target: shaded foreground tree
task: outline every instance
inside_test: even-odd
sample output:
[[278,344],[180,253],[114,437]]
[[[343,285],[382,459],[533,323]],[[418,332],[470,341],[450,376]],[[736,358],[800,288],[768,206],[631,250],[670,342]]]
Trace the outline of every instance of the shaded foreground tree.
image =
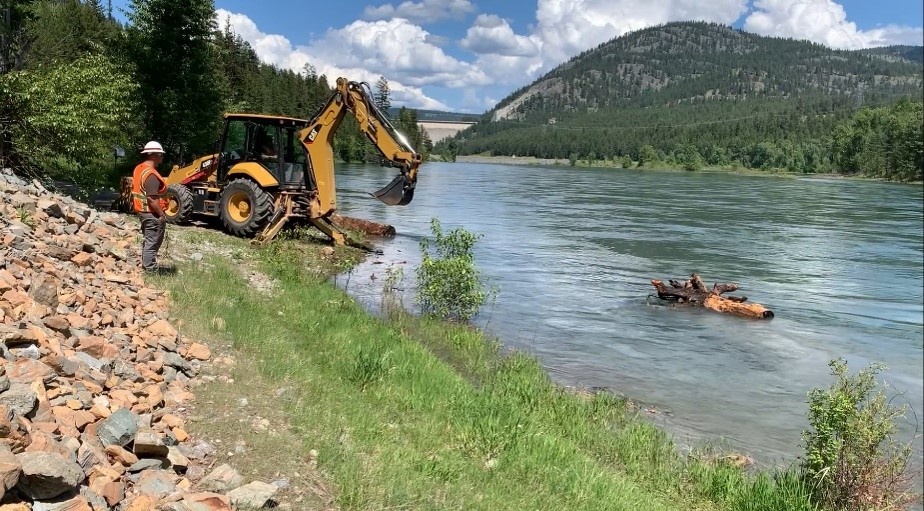
[[135,66],[135,73],[144,109],[144,118],[148,131],[146,137],[162,141],[171,160],[177,160],[182,152],[186,156],[208,150],[215,139],[219,126],[222,104],[217,81],[213,73],[213,47],[210,41],[217,29],[213,0],[132,0],[129,16],[131,24],[127,30],[126,53]]

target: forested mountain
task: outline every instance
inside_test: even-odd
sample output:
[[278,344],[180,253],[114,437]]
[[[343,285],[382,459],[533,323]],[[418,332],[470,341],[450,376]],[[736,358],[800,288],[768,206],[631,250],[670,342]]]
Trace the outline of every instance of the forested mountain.
[[606,42],[577,56],[499,102],[479,123],[436,146],[435,151],[457,154],[484,153],[574,159],[624,158],[686,161],[685,166],[737,164],[756,168],[781,168],[809,172],[828,170],[834,164],[829,154],[834,128],[851,117],[859,108],[890,105],[902,98],[920,102],[924,84],[921,47],[897,46],[869,50],[839,51],[805,41],[760,36],[718,24],[699,22],[677,22],[644,29]]

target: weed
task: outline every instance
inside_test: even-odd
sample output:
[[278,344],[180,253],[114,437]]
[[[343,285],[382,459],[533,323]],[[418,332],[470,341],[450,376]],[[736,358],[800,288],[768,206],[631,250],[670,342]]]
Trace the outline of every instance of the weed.
[[30,227],[34,227],[34,220],[30,212],[24,207],[20,205],[17,210],[18,221]]
[[380,342],[376,342],[369,345],[362,346],[354,362],[349,379],[360,386],[360,390],[364,390],[374,383],[382,381],[392,370],[390,363],[390,351]]
[[447,232],[443,231],[438,219],[434,218],[431,221],[431,231],[434,237],[433,244],[435,253],[430,253],[430,240],[425,236],[421,242],[422,260],[417,270],[418,282],[418,300],[423,311],[447,320],[469,321],[497,290],[486,290],[474,261],[473,248],[480,236],[469,232],[460,227]]
[[881,390],[876,391],[876,375],[886,367],[881,364],[874,364],[853,375],[849,374],[846,362],[841,358],[828,363],[836,380],[828,389],[813,389],[809,394],[809,420],[812,430],[803,433],[806,455],[803,464],[804,475],[812,487],[816,503],[826,508],[855,510],[882,509],[888,506],[900,506],[920,499],[911,492],[912,477],[908,472],[908,462],[912,451],[911,444],[898,443],[893,437],[896,419],[904,416],[906,406],[896,408],[889,403]]

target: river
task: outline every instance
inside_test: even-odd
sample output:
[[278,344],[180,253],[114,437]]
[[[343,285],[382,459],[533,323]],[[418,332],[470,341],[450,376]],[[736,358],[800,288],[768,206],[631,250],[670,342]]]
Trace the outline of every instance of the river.
[[[375,240],[382,252],[337,282],[374,311],[388,267],[403,268],[404,303],[413,309],[413,273],[420,259],[419,240],[430,235],[429,221],[436,216],[446,230],[459,226],[482,236],[475,248],[476,265],[499,291],[496,302],[483,310],[474,322],[509,346],[537,355],[557,384],[609,388],[632,397],[657,410],[656,418],[670,429],[678,443],[688,445],[708,440],[749,454],[762,464],[786,464],[802,453],[800,432],[807,427],[807,392],[831,384],[828,360],[843,356],[853,372],[873,362],[884,362],[889,395],[913,408],[901,428],[901,440],[910,438],[924,408],[924,350],[924,219],[922,186],[815,177],[790,178],[712,173],[429,162],[422,167],[413,203],[403,207],[388,207],[367,195],[390,180],[395,170],[365,165],[340,165],[337,177],[339,212],[390,224],[399,232],[394,238]],[[775,311],[772,320],[750,320],[704,310],[665,307],[652,298],[651,279],[684,279],[695,271],[710,285],[715,281],[739,283],[740,294]],[[921,444],[918,438],[915,457],[921,459]]]

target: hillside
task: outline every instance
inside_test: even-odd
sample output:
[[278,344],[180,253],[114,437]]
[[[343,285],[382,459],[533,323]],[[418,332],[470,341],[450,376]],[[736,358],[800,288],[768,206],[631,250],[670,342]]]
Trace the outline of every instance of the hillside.
[[[483,116],[481,122],[452,140],[457,154],[515,154],[545,158],[594,155],[598,157],[630,156],[638,160],[641,147],[649,144],[666,155],[676,151],[678,145],[693,145],[707,164],[715,150],[739,157],[760,142],[801,144],[828,136],[836,123],[848,117],[857,107],[889,104],[899,98],[920,98],[922,89],[921,47],[900,46],[858,51],[834,50],[811,42],[759,36],[714,23],[679,22],[648,28],[616,38],[572,58],[527,86],[511,94]],[[715,163],[728,163],[729,157],[714,157]]]

